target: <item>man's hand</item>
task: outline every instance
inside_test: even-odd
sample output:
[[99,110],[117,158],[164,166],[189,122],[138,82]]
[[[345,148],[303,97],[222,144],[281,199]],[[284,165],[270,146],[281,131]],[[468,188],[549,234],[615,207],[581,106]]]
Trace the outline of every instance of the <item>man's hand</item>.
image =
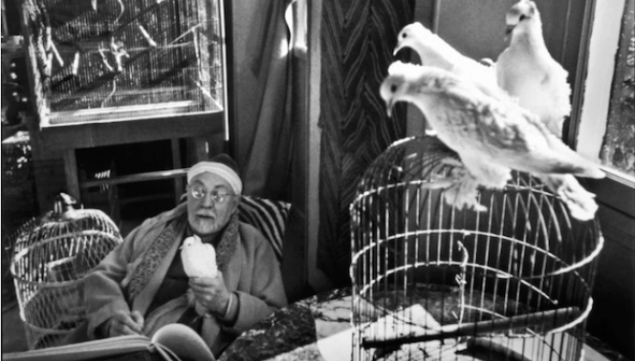
[[126,311],[117,311],[110,321],[109,337],[112,337],[126,335],[133,335],[142,334],[144,323],[144,319],[140,312],[136,311],[129,313]]
[[223,277],[221,272],[219,270],[217,276],[213,278],[203,277],[190,277],[189,281],[189,285],[193,292],[196,300],[206,309],[211,312],[221,316],[225,314],[231,295],[225,286]]

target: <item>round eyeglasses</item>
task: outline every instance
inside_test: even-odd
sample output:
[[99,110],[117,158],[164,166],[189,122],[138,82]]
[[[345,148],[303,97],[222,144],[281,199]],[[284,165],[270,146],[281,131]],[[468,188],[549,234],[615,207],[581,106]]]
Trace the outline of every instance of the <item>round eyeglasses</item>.
[[[221,204],[225,202],[227,198],[231,196],[235,196],[235,194],[225,192],[216,190],[213,190],[209,193],[215,203]],[[196,185],[189,188],[190,194],[194,199],[200,199],[204,198],[207,191],[206,187]]]

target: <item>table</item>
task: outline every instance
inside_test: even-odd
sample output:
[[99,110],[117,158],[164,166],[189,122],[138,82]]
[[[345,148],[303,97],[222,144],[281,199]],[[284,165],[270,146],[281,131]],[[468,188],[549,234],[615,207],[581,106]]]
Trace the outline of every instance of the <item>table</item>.
[[[248,361],[265,360],[288,361],[292,360],[317,361],[326,361],[337,360],[346,361],[351,359],[351,348],[350,337],[351,296],[350,287],[322,293],[294,303],[276,312],[241,335],[220,357],[218,361]],[[605,348],[596,338],[588,337],[584,350],[584,361],[627,361],[622,356]],[[452,354],[451,360],[475,360],[472,354],[463,356]]]
[[266,360],[272,358],[282,361],[287,360],[325,361],[320,352],[317,345],[318,335],[316,329],[316,318],[332,324],[332,333],[350,328],[350,289],[346,288],[319,294],[292,304],[278,311],[238,337],[222,355],[218,361]]

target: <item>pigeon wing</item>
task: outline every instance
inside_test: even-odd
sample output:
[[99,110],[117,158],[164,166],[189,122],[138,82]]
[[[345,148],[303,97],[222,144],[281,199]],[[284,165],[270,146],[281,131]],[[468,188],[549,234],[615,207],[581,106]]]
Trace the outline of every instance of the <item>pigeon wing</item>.
[[533,114],[523,109],[512,101],[500,101],[487,95],[465,82],[448,83],[444,93],[448,100],[448,107],[461,112],[463,126],[469,128],[474,127],[472,137],[480,151],[501,160],[508,167],[532,173],[551,174],[549,173],[563,174],[568,173],[581,176],[595,178],[603,178],[604,174],[597,165],[583,158],[567,146],[547,129],[545,125]]

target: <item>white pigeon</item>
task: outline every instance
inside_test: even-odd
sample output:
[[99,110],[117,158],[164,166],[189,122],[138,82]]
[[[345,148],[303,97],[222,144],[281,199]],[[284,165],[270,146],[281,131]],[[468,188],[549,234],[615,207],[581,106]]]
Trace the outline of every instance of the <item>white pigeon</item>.
[[533,1],[522,0],[511,7],[506,16],[507,32],[512,34],[509,46],[499,56],[496,63],[496,68],[498,84],[513,97],[517,97],[520,105],[536,114],[552,133],[560,138],[562,134],[562,124],[565,118],[571,111],[570,95],[571,89],[567,81],[568,73],[559,63],[552,58],[545,44],[543,36],[541,18],[536,5]]
[[393,54],[395,54],[404,47],[412,48],[419,55],[422,65],[437,67],[447,70],[460,77],[469,79],[485,93],[496,98],[508,96],[497,84],[495,64],[486,65],[462,54],[439,36],[435,34],[418,22],[415,22],[404,27],[398,35],[398,43],[394,50]]
[[[458,154],[465,168],[456,183],[447,190],[445,200],[459,208],[466,206],[481,210],[485,209],[474,200],[477,186],[498,189],[503,188],[510,177],[510,170],[514,169],[530,173],[542,179],[546,177],[549,182],[544,182],[557,194],[567,193],[563,189],[577,190],[581,187],[573,175],[600,179],[605,175],[597,165],[585,159],[569,148],[546,128],[534,115],[511,101],[503,102],[487,95],[470,81],[458,77],[443,69],[396,62],[389,67],[389,75],[382,83],[380,93],[387,105],[389,117],[391,109],[397,101],[411,102],[420,109],[438,133],[438,138]],[[593,218],[596,207],[587,207],[589,202],[595,203],[591,193],[571,192],[567,194],[581,194],[582,200],[574,199],[574,205],[564,198],[573,216],[583,221]],[[578,207],[586,207],[588,211],[580,211]]]
[[185,273],[190,277],[204,277],[215,278],[218,273],[218,269],[216,261],[216,253],[214,247],[208,243],[203,244],[199,236],[194,235],[184,239],[181,249],[181,257]]

